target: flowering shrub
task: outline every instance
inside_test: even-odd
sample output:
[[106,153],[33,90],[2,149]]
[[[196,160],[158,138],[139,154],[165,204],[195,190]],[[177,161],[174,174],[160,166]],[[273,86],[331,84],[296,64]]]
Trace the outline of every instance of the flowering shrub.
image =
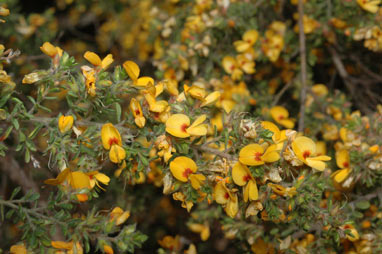
[[[8,0],[0,8],[3,44],[0,45],[0,163],[1,173],[0,207],[2,226],[0,247],[11,253],[211,253],[378,253],[382,251],[382,114],[379,66],[373,64],[381,47],[380,23],[382,16],[381,1],[270,1],[252,0],[85,1],[56,0],[55,6],[42,13],[20,14],[16,0]],[[96,33],[89,32],[89,23],[97,28]]]

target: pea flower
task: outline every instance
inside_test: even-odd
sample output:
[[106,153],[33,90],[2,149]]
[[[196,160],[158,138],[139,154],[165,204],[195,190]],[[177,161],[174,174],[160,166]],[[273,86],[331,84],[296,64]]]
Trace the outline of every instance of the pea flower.
[[129,211],[125,211],[119,207],[115,207],[110,213],[110,221],[114,221],[117,226],[122,224],[130,217],[130,213]]
[[143,114],[141,106],[139,102],[134,98],[132,98],[130,102],[130,109],[134,116],[136,125],[140,128],[142,128],[145,126],[146,120]]
[[114,254],[113,248],[109,245],[105,244],[103,246],[103,251],[107,254]]
[[72,128],[74,120],[73,116],[69,115],[70,116],[66,116],[62,115],[62,117],[61,115],[58,122],[58,126],[61,133],[64,133],[68,131]]
[[225,71],[229,74],[231,74],[231,78],[234,80],[240,80],[243,74],[243,71],[240,69],[239,64],[236,60],[236,59],[230,56],[225,56],[222,61],[222,65]]
[[59,185],[66,181],[67,181],[70,186],[74,189],[77,189],[90,188],[90,181],[88,176],[84,173],[80,171],[77,171],[73,172],[68,168],[67,168],[62,171],[59,174],[56,178],[52,179],[48,179],[44,181],[45,184],[54,185]]
[[381,3],[381,0],[357,0],[358,5],[364,10],[369,12],[372,13],[376,13],[378,11],[379,7],[378,5]]
[[53,58],[57,55],[62,56],[63,50],[59,47],[53,45],[49,42],[44,42],[42,46],[40,48],[43,53]]
[[277,145],[277,150],[281,150],[283,146],[284,142],[287,139],[286,132],[285,130],[281,131],[280,130],[274,123],[267,121],[262,121],[261,124],[261,126],[265,129],[270,131],[273,132],[272,138],[273,142]]
[[81,68],[83,75],[85,78],[85,84],[87,92],[90,96],[94,97],[96,94],[96,82],[95,71],[94,69],[89,67],[90,66],[82,66]]
[[96,53],[88,51],[86,51],[84,55],[84,58],[87,60],[98,69],[102,69],[106,70],[114,60],[112,54],[108,54],[105,58],[101,60],[101,59]]
[[152,84],[154,83],[149,83],[151,84],[147,84],[147,88],[146,89],[142,91],[144,97],[149,105],[149,109],[151,112],[158,113],[162,113],[167,112],[170,108],[167,101],[163,100],[157,101],[156,98],[156,87]]
[[127,61],[123,63],[123,67],[130,78],[134,83],[135,86],[141,87],[145,87],[151,83],[152,84],[154,84],[154,80],[150,77],[145,77],[147,76],[141,77],[139,77],[140,73],[140,69],[138,65],[135,62],[131,61]]
[[202,241],[207,241],[210,235],[210,229],[208,223],[203,224],[195,223],[190,223],[192,224],[188,224],[188,227],[191,231],[195,233],[199,233]]
[[91,171],[93,172],[89,172],[85,174],[89,176],[90,186],[91,190],[92,189],[96,186],[98,186],[100,189],[105,190],[100,186],[99,182],[100,182],[105,185],[108,185],[110,181],[110,178],[106,175],[97,171]]
[[280,106],[275,106],[270,109],[270,113],[273,119],[279,124],[285,127],[286,128],[292,129],[294,126],[294,119],[290,118],[289,117],[289,112],[284,107]]
[[114,163],[120,163],[124,160],[126,156],[126,152],[125,151],[122,147],[122,140],[120,134],[116,128],[110,123],[106,123],[108,124],[104,124],[101,130],[101,137],[103,146],[106,150],[110,150],[109,153],[109,159]]
[[348,177],[352,170],[349,166],[350,166],[350,156],[348,151],[344,149],[340,149],[342,150],[337,151],[335,157],[336,155],[336,163],[337,165],[340,169],[336,171],[332,174],[332,176],[335,182],[340,183],[342,182]]
[[233,166],[232,171],[232,176],[234,183],[240,186],[244,186],[243,191],[244,202],[250,201],[253,201],[258,199],[258,190],[256,182],[249,170],[247,166],[244,165],[239,162],[238,162]]
[[27,250],[25,246],[23,245],[12,245],[10,249],[10,254],[27,254]]
[[251,166],[255,166],[262,165],[265,163],[269,163],[277,161],[280,159],[280,156],[276,145],[271,145],[265,149],[264,146],[257,144],[249,144],[241,149],[239,155],[239,161],[243,164]]
[[189,213],[192,207],[193,207],[193,203],[192,201],[188,201],[186,200],[186,196],[181,192],[175,192],[177,193],[173,193],[173,199],[179,201],[183,202],[182,203],[181,206],[187,210]]
[[67,254],[83,254],[83,249],[79,241],[75,243],[72,241],[68,242],[60,241],[51,241],[52,248],[53,247],[57,249],[65,249]]
[[233,43],[237,52],[242,52],[246,51],[252,47],[256,42],[258,38],[258,32],[255,30],[247,30],[243,35],[241,40],[236,41]]
[[195,162],[191,159],[187,157],[183,156],[182,156],[175,158],[170,164],[170,170],[173,176],[178,180],[182,182],[187,182],[190,180],[191,184],[194,189],[200,189],[201,186],[203,182],[206,178],[204,175],[200,174],[194,174],[197,170],[197,166]]
[[234,218],[236,215],[238,211],[239,207],[237,194],[227,188],[224,182],[225,181],[220,181],[215,185],[213,194],[215,199],[217,203],[223,205],[225,210],[226,214],[232,218]]
[[316,145],[314,141],[309,138],[304,136],[302,136],[295,138],[295,139],[292,143],[292,147],[293,151],[299,160],[300,160],[305,164],[317,170],[322,171],[325,169],[326,165],[324,161],[329,161],[331,158],[328,156],[323,155],[319,156],[316,156]]
[[172,135],[176,137],[182,138],[186,138],[192,136],[203,136],[207,134],[208,125],[203,123],[206,119],[206,115],[203,115],[199,116],[190,126],[190,119],[187,115],[181,114],[174,114],[168,118],[166,122],[166,131]]

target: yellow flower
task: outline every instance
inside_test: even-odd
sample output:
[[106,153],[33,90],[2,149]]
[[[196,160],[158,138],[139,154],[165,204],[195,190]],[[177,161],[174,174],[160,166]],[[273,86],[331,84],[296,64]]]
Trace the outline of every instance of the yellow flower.
[[271,145],[266,149],[262,146],[258,144],[249,144],[241,149],[239,155],[239,161],[244,164],[247,165],[253,166],[262,165],[265,163],[269,163],[274,162],[280,159],[280,156],[276,145]]
[[110,221],[114,221],[117,226],[122,224],[129,218],[130,214],[130,212],[128,211],[123,211],[120,207],[116,207],[111,211],[110,216]]
[[233,43],[237,52],[242,52],[246,51],[253,46],[256,42],[258,38],[258,32],[255,30],[249,30],[245,32],[242,38],[242,40],[236,41]]
[[381,3],[381,0],[357,0],[357,2],[361,8],[368,12],[375,13],[378,11],[379,7],[378,5]]
[[194,98],[199,100],[203,100],[205,97],[207,93],[205,89],[197,85],[193,85],[190,87],[186,85],[184,85],[184,91],[185,95],[189,95]]
[[191,126],[189,117],[183,114],[174,114],[169,117],[166,122],[166,131],[175,137],[184,138],[192,136],[202,136],[207,134],[207,129],[208,125],[203,123],[206,119],[206,115],[202,115],[197,118],[193,123]]
[[117,145],[112,145],[110,150],[109,153],[109,159],[114,163],[118,164],[122,162],[126,157],[126,153],[124,149],[121,146]]
[[96,53],[88,51],[86,51],[84,55],[84,58],[90,62],[90,63],[96,67],[102,68],[102,69],[106,70],[113,61],[114,61],[113,58],[112,54],[108,54],[102,61],[101,59]]
[[83,249],[80,243],[79,242],[73,243],[73,241],[69,242],[57,241],[51,241],[51,246],[57,249],[63,249],[67,250],[66,254],[83,254]]
[[285,140],[287,139],[285,130],[281,131],[280,130],[274,123],[267,121],[262,121],[261,124],[261,126],[265,129],[270,131],[273,132],[272,138],[273,142],[277,145],[277,150],[281,150],[283,146]]
[[242,78],[243,73],[239,66],[239,65],[235,58],[234,58],[230,56],[225,56],[222,61],[222,64],[225,71],[229,74],[231,74],[231,78],[234,80],[238,80]]
[[64,133],[68,131],[72,128],[74,121],[74,120],[73,116],[67,116],[61,115],[58,122],[58,126],[61,133]]
[[293,151],[297,157],[297,158],[303,162],[307,165],[317,170],[322,171],[325,169],[326,165],[324,161],[329,161],[331,158],[328,156],[323,155],[319,156],[316,156],[316,145],[314,141],[304,136],[300,136],[295,139],[292,143],[292,147]]
[[180,181],[184,182],[188,182],[189,176],[197,171],[197,166],[195,162],[191,159],[187,157],[183,156],[182,156],[175,158],[170,164],[170,170],[174,177]]
[[146,120],[144,116],[139,102],[134,98],[132,98],[130,102],[130,109],[134,116],[136,125],[140,128],[142,128],[145,126]]
[[178,235],[175,237],[169,236],[165,236],[162,240],[158,240],[159,245],[164,248],[175,252],[179,250],[180,250],[181,246],[180,238]]
[[27,250],[24,245],[12,245],[10,249],[10,254],[27,254]]
[[244,165],[239,162],[238,162],[233,166],[232,171],[232,176],[234,183],[240,186],[244,186],[243,191],[244,202],[250,201],[253,201],[258,199],[258,190],[257,186],[256,181],[252,176],[247,166]]
[[168,111],[170,107],[168,106],[168,102],[164,100],[158,101],[156,99],[156,89],[153,83],[149,83],[148,85],[147,83],[147,89],[143,90],[142,92],[146,100],[149,105],[149,110],[156,113],[163,113]]
[[104,124],[101,130],[101,137],[103,146],[106,150],[110,150],[109,153],[109,159],[114,163],[121,163],[126,157],[126,153],[124,149],[122,147],[122,140],[120,134],[116,128],[110,123],[106,123],[108,124]]
[[214,104],[220,99],[221,95],[222,94],[218,91],[214,91],[216,92],[213,92],[208,95],[204,98],[203,99],[203,103],[199,106],[202,107]]
[[178,180],[182,182],[186,182],[190,179],[191,184],[194,189],[198,189],[202,186],[201,185],[206,178],[204,175],[200,174],[194,174],[197,170],[197,166],[193,160],[189,158],[184,156],[182,156],[175,158],[170,164],[170,170],[173,176]]
[[133,81],[135,86],[144,87],[145,87],[150,84],[154,85],[154,80],[150,77],[140,77],[139,79],[140,69],[139,67],[135,62],[131,61],[127,61],[123,63],[123,67],[129,76],[132,81]]
[[243,71],[248,74],[252,74],[255,73],[255,63],[253,60],[249,59],[247,55],[245,54],[240,54],[242,55],[238,55],[236,58],[238,65],[242,71]]
[[316,85],[312,86],[312,91],[316,96],[323,97],[327,95],[328,93],[328,89],[326,85],[322,84],[314,84]]
[[191,201],[186,201],[186,196],[181,192],[175,192],[177,193],[173,193],[173,199],[175,200],[183,202],[181,206],[186,209],[189,213],[190,211],[193,206],[193,202]]
[[113,248],[110,246],[106,244],[104,245],[103,246],[103,251],[107,254],[114,254]]
[[59,47],[53,45],[49,42],[44,42],[44,43],[40,48],[43,53],[53,58],[57,55],[60,57],[62,56],[63,50]]
[[199,233],[202,241],[207,241],[210,235],[210,229],[208,223],[202,224],[194,223],[190,223],[192,224],[188,224],[188,227],[191,231],[195,233]]
[[165,135],[162,135],[158,137],[155,142],[155,145],[159,151],[157,152],[158,156],[163,157],[165,162],[167,163],[170,158],[172,157],[172,153],[177,151],[176,150],[172,145],[171,140],[171,139]]
[[[303,15],[303,22],[304,32],[305,34],[309,34],[313,32],[319,25],[319,23],[315,20],[307,16],[308,15]],[[299,27],[297,23],[294,28],[294,30],[297,34],[299,31]],[[293,15],[296,20],[298,20],[299,16],[298,13],[296,13]]]
[[342,182],[348,177],[352,170],[349,168],[350,164],[350,156],[348,151],[344,149],[342,149],[336,152],[336,160],[337,166],[341,169],[336,171],[330,176],[334,179],[335,182],[340,183]]
[[275,106],[270,109],[270,113],[273,119],[279,124],[287,128],[292,129],[294,126],[294,119],[290,118],[288,118],[289,116],[289,112],[284,107],[280,106]]
[[349,230],[350,232],[350,234],[346,233],[346,238],[350,241],[354,242],[358,240],[359,239],[359,235],[358,232],[353,225],[349,224],[347,224],[340,227],[345,231],[345,230]]
[[296,187],[287,187],[287,188],[281,185],[270,183],[268,183],[268,186],[272,188],[273,192],[281,196],[287,196],[292,197],[296,195],[297,194]]
[[[37,72],[34,72],[30,73],[24,76],[23,80],[22,81],[23,84],[31,84],[36,82],[40,80],[41,79],[39,74]],[[11,81],[10,77],[9,76],[9,81],[7,82],[2,82],[5,83],[10,83]],[[1,80],[4,81],[6,80]]]
[[54,185],[59,185],[63,183],[65,181],[69,182],[68,183],[72,188],[77,189],[90,188],[90,181],[88,176],[84,173],[80,171],[77,171],[73,172],[69,169],[67,168],[61,172],[60,173],[55,179],[48,179],[44,181],[45,184]]
[[109,150],[110,149],[112,145],[116,144],[117,145],[122,146],[122,140],[119,132],[111,123],[107,123],[103,125],[101,131],[101,136],[103,147],[107,150]]
[[90,94],[93,98],[96,94],[96,82],[95,71],[94,69],[87,66],[81,66],[82,72],[85,78],[85,83],[88,94]]
[[239,209],[238,200],[237,194],[228,189],[225,185],[224,181],[219,181],[215,186],[213,195],[217,203],[223,205],[225,210],[226,214],[232,218],[234,218],[236,215]]
[[110,181],[110,178],[106,175],[97,171],[94,171],[86,173],[89,177],[90,184],[90,188],[92,189],[96,186],[97,186],[101,189],[104,190],[99,184],[98,182],[100,182],[105,185],[108,185]]

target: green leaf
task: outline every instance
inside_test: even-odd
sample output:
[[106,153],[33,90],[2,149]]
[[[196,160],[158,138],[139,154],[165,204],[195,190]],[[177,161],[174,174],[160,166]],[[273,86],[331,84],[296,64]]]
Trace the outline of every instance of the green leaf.
[[16,130],[20,129],[19,128],[19,123],[17,119],[16,118],[12,118],[11,121]]
[[363,200],[358,202],[354,205],[359,209],[364,210],[365,210],[369,208],[370,206],[370,202],[366,200]]
[[19,186],[15,188],[12,193],[9,199],[9,200],[13,200],[14,197],[20,192],[21,188],[20,186]]
[[122,113],[121,107],[119,103],[115,103],[116,111],[117,121],[120,122],[121,120],[121,111]]
[[27,149],[25,149],[25,154],[24,158],[26,163],[29,163],[30,161],[30,156],[31,158],[30,151],[27,147]]

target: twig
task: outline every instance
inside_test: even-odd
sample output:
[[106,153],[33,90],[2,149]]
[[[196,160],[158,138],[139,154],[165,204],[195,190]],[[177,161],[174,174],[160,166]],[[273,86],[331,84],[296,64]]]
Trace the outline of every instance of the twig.
[[339,74],[343,80],[346,87],[349,90],[350,94],[360,109],[365,113],[369,113],[371,112],[369,108],[363,103],[359,100],[355,99],[357,98],[357,93],[354,88],[354,82],[358,79],[354,79],[348,74],[342,61],[336,50],[332,47],[328,47],[328,49],[331,53],[333,62]]
[[234,156],[229,154],[225,152],[220,151],[216,149],[205,146],[192,146],[195,148],[201,151],[203,151],[209,153],[214,154],[223,158],[225,158],[229,160],[233,160],[234,158]]
[[289,88],[292,85],[293,81],[294,80],[292,80],[288,82],[278,93],[275,97],[274,101],[272,103],[272,107],[276,105],[277,105],[277,104],[282,96]]
[[27,175],[17,162],[12,155],[7,155],[4,157],[0,157],[0,166],[2,171],[14,182],[21,186],[22,189],[24,193],[26,193],[30,190],[32,190],[37,193],[39,193],[39,189],[36,183],[29,177]]
[[299,0],[298,3],[298,9],[299,17],[298,21],[299,27],[299,45],[300,53],[301,75],[301,82],[302,86],[300,96],[300,113],[298,125],[298,131],[301,132],[303,131],[304,127],[305,108],[306,94],[307,71],[306,66],[306,52],[305,37],[303,19],[304,13],[303,4],[303,0]]

